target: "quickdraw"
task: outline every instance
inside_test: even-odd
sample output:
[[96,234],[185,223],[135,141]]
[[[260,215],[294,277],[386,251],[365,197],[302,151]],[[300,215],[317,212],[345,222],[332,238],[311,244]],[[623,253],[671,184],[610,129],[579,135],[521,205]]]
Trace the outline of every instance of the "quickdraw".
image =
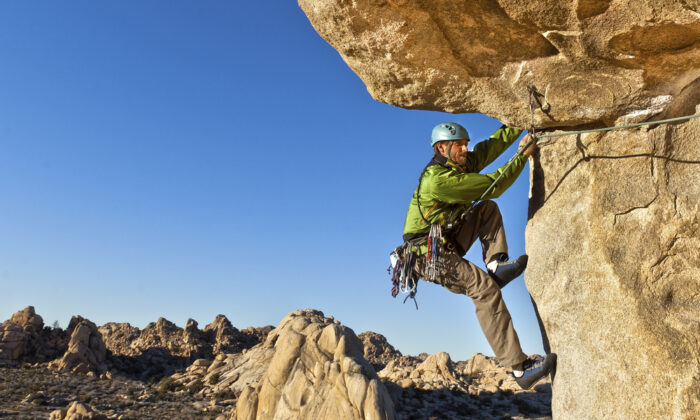
[[425,256],[426,260],[425,273],[426,280],[430,281],[434,281],[444,274],[445,268],[442,252],[442,227],[438,224],[432,224],[427,240],[427,251]]

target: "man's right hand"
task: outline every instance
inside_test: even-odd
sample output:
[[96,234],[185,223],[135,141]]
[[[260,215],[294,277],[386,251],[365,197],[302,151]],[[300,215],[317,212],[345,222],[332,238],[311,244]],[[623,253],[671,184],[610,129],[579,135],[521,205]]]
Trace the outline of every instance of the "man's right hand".
[[[529,157],[533,154],[537,147],[536,145],[537,139],[535,139],[535,140],[528,148],[523,151],[523,155],[527,157]],[[532,138],[530,133],[529,133],[520,141],[519,146],[519,150],[521,150],[530,140]]]

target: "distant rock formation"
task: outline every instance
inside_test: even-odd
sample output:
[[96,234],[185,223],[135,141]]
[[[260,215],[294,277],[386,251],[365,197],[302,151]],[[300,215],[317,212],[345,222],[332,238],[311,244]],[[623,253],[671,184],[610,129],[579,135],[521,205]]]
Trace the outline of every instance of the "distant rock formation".
[[0,359],[6,360],[7,362],[19,360],[21,356],[31,352],[35,345],[43,328],[43,319],[35,313],[34,307],[30,306],[12,315],[10,319],[4,322],[0,326]]
[[51,362],[48,366],[61,371],[70,371],[85,374],[89,372],[95,372],[102,373],[106,372],[107,368],[105,364],[107,354],[105,345],[101,335],[97,327],[94,323],[79,316],[73,316],[70,322],[68,329],[70,335],[70,339],[67,350],[61,358]]
[[51,360],[60,355],[67,345],[68,335],[61,329],[44,328],[43,318],[36,314],[33,306],[29,306],[24,309],[12,315],[10,319],[0,324],[0,365],[5,364],[13,365],[23,361],[44,361]]
[[[525,248],[530,257],[525,279],[541,318],[546,350],[559,354],[552,408],[555,418],[606,419],[613,413],[620,418],[694,418],[700,410],[700,319],[698,307],[700,285],[700,118],[670,124],[539,140],[540,150],[530,161],[532,186]],[[571,130],[657,120],[700,113],[700,10],[697,2],[652,0],[630,1],[576,1],[356,0],[298,0],[312,24],[362,79],[375,99],[403,107],[455,112],[480,112],[522,129],[531,126],[527,86],[533,84],[541,94],[542,108],[535,106],[535,127]]]
[[126,323],[108,323],[100,327],[80,316],[73,316],[66,330],[44,327],[42,317],[36,314],[34,308],[30,306],[14,314],[11,318],[0,325],[0,365],[16,365],[22,362],[32,363],[51,362],[49,366],[54,369],[83,373],[107,374],[108,370],[118,371],[144,379],[171,375],[176,369],[185,368],[198,358],[212,359],[217,355],[240,352],[263,341],[274,327],[248,328],[239,332],[224,315],[220,315],[203,330],[199,330],[196,321],[189,319],[184,329],[163,318],[141,330]]
[[369,331],[358,334],[358,338],[362,341],[364,348],[364,358],[371,363],[376,370],[381,370],[388,362],[402,356],[401,352],[397,351],[386,339],[383,335]]
[[238,399],[235,410],[231,414],[230,419],[270,419],[277,418],[394,419],[393,402],[370,364],[363,357],[363,345],[353,331],[314,310],[300,310],[291,313],[269,334],[263,343],[239,354],[219,355],[213,363],[205,360],[197,361],[183,374],[176,374],[171,377],[188,389],[202,389],[203,395],[217,395],[228,394]]
[[224,315],[217,315],[216,319],[202,330],[198,330],[198,323],[192,319],[188,320],[184,329],[161,317],[154,323],[150,323],[142,330],[125,323],[107,323],[99,329],[104,338],[107,348],[115,355],[137,357],[150,350],[157,349],[161,352],[170,356],[190,359],[205,358],[213,358],[216,354],[238,352],[245,348],[249,348],[261,341],[273,327],[265,327],[258,329],[252,328],[240,331],[234,327]]

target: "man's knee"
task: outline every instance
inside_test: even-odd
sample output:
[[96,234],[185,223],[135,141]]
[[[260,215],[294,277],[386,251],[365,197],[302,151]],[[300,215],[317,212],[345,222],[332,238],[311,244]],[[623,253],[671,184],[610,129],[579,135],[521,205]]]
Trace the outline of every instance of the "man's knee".
[[500,212],[499,208],[496,202],[492,200],[485,200],[481,202],[482,210],[484,211],[491,212],[496,211]]
[[501,291],[496,281],[490,275],[486,275],[479,281],[478,290],[472,298],[475,303],[479,302],[486,305],[498,305],[502,300]]

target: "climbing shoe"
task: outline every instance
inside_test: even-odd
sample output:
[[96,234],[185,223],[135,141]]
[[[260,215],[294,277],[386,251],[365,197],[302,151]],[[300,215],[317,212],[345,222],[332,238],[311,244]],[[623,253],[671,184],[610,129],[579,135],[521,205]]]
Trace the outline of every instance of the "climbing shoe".
[[519,371],[514,369],[512,374],[519,386],[523,389],[530,389],[536,382],[550,373],[556,364],[556,354],[547,354],[544,359],[538,360],[531,360],[529,359],[523,362],[522,366],[522,370]]
[[508,283],[522,274],[527,265],[528,259],[528,255],[523,255],[512,261],[491,261],[487,266],[488,271],[495,280],[500,288],[505,287]]

